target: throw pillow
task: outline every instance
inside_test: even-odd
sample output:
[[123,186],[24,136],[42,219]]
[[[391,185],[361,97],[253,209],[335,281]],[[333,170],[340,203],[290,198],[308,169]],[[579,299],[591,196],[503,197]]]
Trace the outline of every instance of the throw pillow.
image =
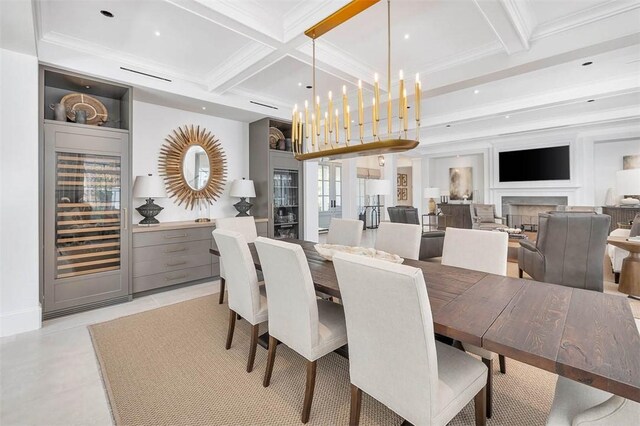
[[493,207],[492,205],[484,206],[479,205],[475,207],[476,211],[476,215],[481,223],[495,223],[495,219],[494,214]]
[[632,226],[630,232],[630,237],[634,237],[640,235],[640,213],[637,213],[633,221]]

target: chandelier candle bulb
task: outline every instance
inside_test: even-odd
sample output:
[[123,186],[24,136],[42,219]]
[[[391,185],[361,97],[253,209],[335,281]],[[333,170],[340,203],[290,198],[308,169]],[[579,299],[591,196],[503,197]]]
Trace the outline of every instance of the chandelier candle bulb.
[[298,150],[301,151],[303,146],[303,136],[306,130],[303,126],[302,116],[302,112],[300,112],[299,115],[299,119],[298,123],[299,125],[299,129],[298,136],[299,134],[298,141]]
[[335,110],[335,138],[336,144],[339,144],[339,113],[337,107]]
[[347,111],[348,103],[346,91],[346,85],[343,85],[342,91],[343,95],[342,97],[343,109],[343,113],[344,127],[346,130],[347,116]]
[[404,87],[403,71],[401,69],[399,72],[399,120],[402,120],[404,116],[404,106],[403,97],[405,92]]
[[376,103],[376,99],[375,96],[372,100],[372,131],[374,139],[376,138],[377,134],[377,123],[378,125],[376,118],[376,109],[377,105]]
[[350,109],[348,105],[347,107],[347,118],[345,122],[345,126],[346,134],[345,139],[346,137],[346,143],[348,146],[348,143],[351,139],[351,126]]
[[294,140],[294,142],[297,138],[297,127],[296,123],[297,113],[297,104],[294,105],[292,120],[292,140]]
[[314,113],[313,112],[311,116],[312,134],[312,151],[315,150],[316,140],[317,135],[316,134],[317,129],[316,126],[316,117]]
[[308,140],[309,134],[309,130],[308,132],[309,124],[308,104],[308,103],[305,99],[305,114],[304,112],[305,117],[304,124],[305,132],[305,136]]
[[391,135],[392,133],[393,126],[392,123],[392,95],[390,89],[388,92],[387,117],[388,115],[388,133],[386,134]]
[[374,107],[374,121],[379,121],[379,113],[380,99],[379,86],[378,75],[376,72],[374,75],[374,100],[375,98]]
[[416,122],[420,123],[420,108],[421,98],[420,100],[421,94],[421,84],[419,78],[419,74],[416,74],[415,90],[414,99],[415,107],[414,105],[415,111],[415,118]]
[[318,138],[319,138],[320,134],[320,122],[321,118],[320,107],[320,98],[321,97],[317,96],[316,97],[315,116],[317,121],[316,122],[316,130]]
[[324,135],[324,143],[326,146],[329,140],[329,127],[328,112],[325,112],[324,129],[325,130]]
[[[408,113],[405,112],[404,116],[403,117],[403,126],[404,132],[407,132],[408,126]],[[407,98],[406,89],[403,90],[402,103],[403,109],[406,110],[407,106]]]
[[363,125],[364,119],[364,109],[363,100],[362,85],[362,81],[358,79],[358,115],[359,125]]
[[332,118],[333,103],[332,100],[332,93],[333,92],[329,91],[328,96],[328,106],[329,126],[329,130],[331,133],[333,125]]

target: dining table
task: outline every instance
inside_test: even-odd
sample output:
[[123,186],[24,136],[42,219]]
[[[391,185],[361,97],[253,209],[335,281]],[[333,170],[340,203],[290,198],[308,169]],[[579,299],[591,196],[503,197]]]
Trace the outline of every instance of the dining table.
[[[475,345],[516,360],[640,403],[640,336],[627,298],[620,296],[525,279],[502,276],[431,262],[404,259],[403,264],[422,270],[432,313],[435,332],[461,342]],[[306,256],[316,291],[340,299],[340,288],[332,262],[325,259],[314,249],[315,242],[287,239],[286,241],[301,246]],[[261,270],[260,260],[254,245],[250,242],[249,247],[256,269]],[[219,257],[219,251],[214,247],[209,251]]]

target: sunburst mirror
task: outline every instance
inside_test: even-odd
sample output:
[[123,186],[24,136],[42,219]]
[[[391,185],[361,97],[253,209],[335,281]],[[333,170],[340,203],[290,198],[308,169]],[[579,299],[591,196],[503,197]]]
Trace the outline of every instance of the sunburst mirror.
[[176,199],[179,205],[185,202],[185,207],[192,210],[197,205],[204,202],[211,204],[221,196],[226,179],[226,157],[218,139],[204,128],[185,125],[174,130],[172,134],[168,135],[160,151],[159,166],[159,174],[164,177],[167,193]]

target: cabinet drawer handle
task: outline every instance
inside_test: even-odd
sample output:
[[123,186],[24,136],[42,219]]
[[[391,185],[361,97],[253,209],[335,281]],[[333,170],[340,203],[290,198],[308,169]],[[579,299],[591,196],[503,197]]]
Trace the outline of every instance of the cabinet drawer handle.
[[187,250],[186,246],[181,248],[170,250],[168,249],[163,252],[165,253],[169,253],[182,252]]
[[187,235],[185,232],[184,234],[174,235],[173,236],[167,235],[164,236],[165,239],[169,239],[182,238],[187,237]]
[[165,278],[165,281],[170,281],[180,279],[186,278],[189,276],[185,274],[186,275],[177,276],[172,278],[168,277]]
[[170,263],[166,263],[165,266],[170,267],[176,266],[183,265],[187,263],[187,261],[182,261],[180,262]]

